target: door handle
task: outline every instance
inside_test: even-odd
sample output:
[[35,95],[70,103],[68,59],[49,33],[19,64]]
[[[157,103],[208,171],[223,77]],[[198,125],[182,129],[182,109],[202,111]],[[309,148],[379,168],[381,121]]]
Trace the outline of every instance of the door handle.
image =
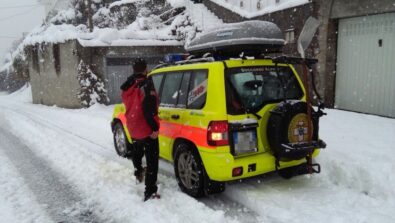
[[172,116],[171,114],[171,118],[176,120],[180,118],[181,117],[177,114],[173,114]]

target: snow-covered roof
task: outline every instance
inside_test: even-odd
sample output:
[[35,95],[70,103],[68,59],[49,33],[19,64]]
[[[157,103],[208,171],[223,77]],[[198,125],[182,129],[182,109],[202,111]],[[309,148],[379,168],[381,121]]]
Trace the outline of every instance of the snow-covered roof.
[[170,30],[169,29],[149,30],[138,30],[133,24],[127,28],[122,30],[118,30],[114,28],[95,28],[92,33],[88,32],[87,27],[83,25],[76,26],[68,24],[56,25],[51,24],[47,27],[41,27],[34,30],[25,38],[24,45],[32,45],[43,42],[50,43],[63,43],[69,40],[76,39],[84,46],[88,47],[103,46],[146,46],[175,45],[179,46],[183,45],[183,42],[178,40],[173,36],[169,34]]

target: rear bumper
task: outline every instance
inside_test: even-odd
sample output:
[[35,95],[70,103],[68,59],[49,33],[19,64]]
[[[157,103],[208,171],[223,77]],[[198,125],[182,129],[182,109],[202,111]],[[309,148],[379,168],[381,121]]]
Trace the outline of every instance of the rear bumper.
[[[221,153],[209,152],[200,150],[200,154],[207,173],[210,179],[213,180],[223,182],[252,177],[263,174],[275,171],[276,170],[275,157],[270,152],[256,154],[244,157],[236,158],[229,153]],[[302,159],[291,161],[284,162],[280,161],[280,169],[299,165],[306,162],[305,158]],[[236,177],[232,176],[233,169],[238,167],[242,167],[243,171],[241,175]],[[315,157],[319,154],[319,150],[317,148],[313,153],[313,157]]]

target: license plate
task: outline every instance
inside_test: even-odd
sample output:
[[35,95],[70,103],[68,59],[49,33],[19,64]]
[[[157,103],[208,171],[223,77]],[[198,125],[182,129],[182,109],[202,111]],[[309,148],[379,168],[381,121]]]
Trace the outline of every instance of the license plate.
[[256,131],[254,130],[250,130],[252,131],[247,131],[233,132],[233,138],[235,153],[237,155],[245,153],[256,152],[257,150],[257,142]]

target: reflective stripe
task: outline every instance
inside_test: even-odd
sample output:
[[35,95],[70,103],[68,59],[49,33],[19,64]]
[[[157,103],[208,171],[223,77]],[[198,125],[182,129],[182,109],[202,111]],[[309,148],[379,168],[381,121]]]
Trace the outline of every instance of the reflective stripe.
[[[171,138],[175,137],[174,136],[174,132],[178,132],[177,137],[179,138],[183,138],[187,139],[191,141],[197,146],[205,147],[208,149],[216,149],[216,147],[211,146],[207,144],[207,129],[205,128],[194,127],[171,122],[161,120],[160,123],[160,127],[159,134],[166,137]],[[126,127],[126,119],[125,114],[121,113],[118,115],[118,119],[121,120],[122,124]],[[129,135],[128,132],[127,135]]]
[[120,120],[121,120],[123,126],[127,126],[126,121],[126,117],[124,113],[119,113],[118,117],[116,117]]
[[183,138],[187,139],[191,141],[197,146],[205,147],[209,149],[216,149],[216,147],[211,146],[207,144],[207,129],[203,128],[196,127],[174,123],[162,120],[161,119],[160,134],[166,137],[173,138],[174,132],[178,131],[177,138]]

